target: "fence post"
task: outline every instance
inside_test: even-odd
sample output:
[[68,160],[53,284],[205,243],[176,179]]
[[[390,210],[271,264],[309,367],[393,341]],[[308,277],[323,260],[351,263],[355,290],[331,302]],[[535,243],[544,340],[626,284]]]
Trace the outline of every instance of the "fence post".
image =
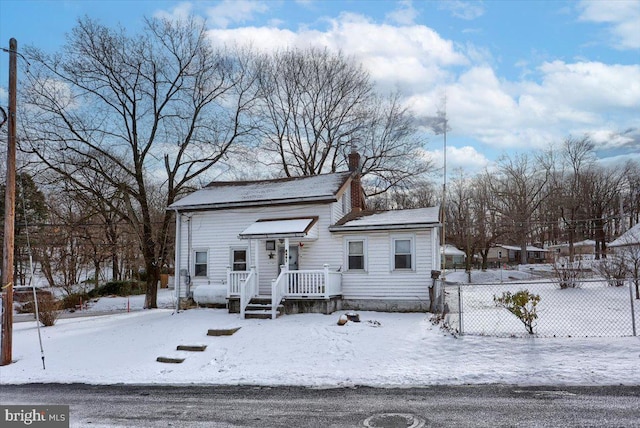
[[327,264],[323,264],[324,276],[324,286],[322,290],[324,299],[327,299],[329,295],[330,278],[329,275],[329,265]]
[[634,300],[633,293],[633,282],[630,280],[628,280],[630,296],[631,314],[632,322],[632,326],[633,336],[637,336],[635,318]]
[[463,303],[462,298],[463,300],[462,293],[462,288],[460,282],[458,285],[458,297],[459,315],[460,335],[464,335],[463,320]]

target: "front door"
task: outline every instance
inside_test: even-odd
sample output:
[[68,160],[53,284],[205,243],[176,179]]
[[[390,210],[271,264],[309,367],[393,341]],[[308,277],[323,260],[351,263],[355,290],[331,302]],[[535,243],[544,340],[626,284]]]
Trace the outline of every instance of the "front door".
[[[298,261],[299,250],[297,245],[290,245],[288,253],[289,263],[289,270],[299,270]],[[285,265],[284,246],[278,247],[278,273],[280,273],[280,266]]]

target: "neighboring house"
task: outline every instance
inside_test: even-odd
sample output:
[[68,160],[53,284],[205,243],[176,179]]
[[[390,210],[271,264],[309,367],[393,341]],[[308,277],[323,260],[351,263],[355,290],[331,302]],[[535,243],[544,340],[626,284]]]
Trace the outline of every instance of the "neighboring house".
[[441,254],[444,254],[445,260],[445,267],[448,269],[456,268],[465,266],[465,262],[466,256],[465,252],[450,244],[446,244],[444,247],[440,247]]
[[608,244],[608,248],[613,249],[614,252],[618,252],[625,248],[632,247],[630,248],[640,247],[640,222],[628,230],[615,240]]
[[440,267],[438,207],[420,209],[373,212],[366,211],[359,175],[356,171],[360,158],[354,152],[350,156],[350,171],[306,177],[244,182],[215,182],[179,200],[168,208],[176,212],[176,274],[175,285],[180,296],[188,296],[200,286],[225,288],[230,311],[240,312],[242,316],[265,312],[274,317],[283,310],[288,313],[303,312],[331,312],[342,308],[380,310],[424,310],[429,308],[429,287],[432,283],[431,271]]
[[[573,243],[574,251],[574,256],[580,259],[593,259],[595,256],[595,248],[596,242],[593,240],[584,240]],[[549,250],[548,256],[552,257],[551,263],[552,262],[559,257],[569,257],[569,243],[563,243],[561,244],[551,245],[546,248]]]
[[[491,248],[490,247],[487,257],[487,261],[490,263],[500,263],[519,264],[521,261],[521,254],[522,250],[520,246],[502,245],[497,245]],[[527,254],[527,263],[544,263],[548,250],[532,246],[526,246]]]

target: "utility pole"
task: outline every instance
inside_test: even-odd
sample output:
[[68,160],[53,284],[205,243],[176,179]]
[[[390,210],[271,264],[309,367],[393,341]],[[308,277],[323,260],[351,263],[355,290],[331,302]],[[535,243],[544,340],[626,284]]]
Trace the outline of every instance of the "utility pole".
[[12,363],[12,336],[13,314],[13,288],[14,266],[14,240],[16,163],[16,107],[17,75],[17,42],[15,38],[11,38],[9,44],[9,82],[8,129],[7,159],[6,174],[5,205],[2,277],[2,320],[1,343],[1,358],[0,365],[4,366]]

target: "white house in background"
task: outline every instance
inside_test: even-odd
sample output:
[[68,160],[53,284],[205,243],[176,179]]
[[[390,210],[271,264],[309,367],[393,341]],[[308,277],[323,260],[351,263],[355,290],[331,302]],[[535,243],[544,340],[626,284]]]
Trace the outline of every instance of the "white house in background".
[[429,288],[432,284],[431,271],[440,268],[438,207],[380,212],[367,212],[357,167],[360,157],[353,152],[350,156],[350,171],[314,176],[258,181],[230,182],[215,182],[177,201],[167,208],[176,211],[176,271],[175,286],[179,297],[190,296],[199,289],[216,289],[227,298],[229,310],[243,315],[268,315],[274,318],[280,312],[331,312],[342,308],[380,310],[425,310],[429,308]]
[[445,260],[445,267],[448,269],[465,266],[466,254],[465,252],[450,244],[446,244],[444,247],[440,246],[440,251],[444,254]]
[[620,251],[620,249],[628,247],[640,247],[640,223],[639,223],[632,227],[615,240],[608,244],[608,248],[613,248],[613,251]]
[[[593,240],[585,240],[573,243],[573,247],[574,255],[582,259],[591,259],[595,258],[595,250],[596,242]],[[560,244],[550,245],[546,248],[550,251],[549,255],[555,257],[566,257],[570,255],[570,248],[569,243],[562,243]]]
[[[521,261],[521,254],[522,250],[520,246],[506,245],[502,245],[498,244],[490,248],[487,255],[488,262],[495,263],[515,263],[519,264]],[[541,263],[545,262],[546,254],[550,251],[530,245],[526,247],[527,255],[527,263]]]

